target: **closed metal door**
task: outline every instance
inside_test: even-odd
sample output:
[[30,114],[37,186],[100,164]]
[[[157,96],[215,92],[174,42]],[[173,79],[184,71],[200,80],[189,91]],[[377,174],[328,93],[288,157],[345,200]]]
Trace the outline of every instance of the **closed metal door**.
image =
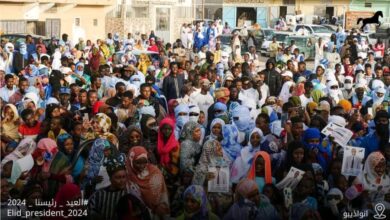
[[268,21],[267,23],[268,13],[268,8],[264,7],[258,7],[257,10],[257,17],[256,22],[263,28],[269,27],[268,26]]
[[223,7],[223,21],[228,23],[228,24],[231,28],[235,28],[236,26],[236,14],[237,10],[236,7]]
[[155,35],[165,40],[163,41],[166,42],[170,42],[170,36],[171,38],[170,31],[171,13],[171,9],[169,8],[156,8],[156,22]]

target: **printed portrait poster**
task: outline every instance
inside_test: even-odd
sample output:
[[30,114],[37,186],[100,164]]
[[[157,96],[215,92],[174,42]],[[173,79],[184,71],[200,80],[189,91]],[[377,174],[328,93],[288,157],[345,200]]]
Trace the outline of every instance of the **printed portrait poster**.
[[214,173],[214,177],[213,179],[208,181],[208,191],[211,192],[229,192],[229,186],[230,174],[229,167],[227,166],[209,166],[208,168],[208,172]]
[[305,173],[305,172],[301,170],[294,167],[291,167],[288,173],[284,179],[275,185],[280,190],[287,187],[291,188],[293,190],[299,183]]
[[361,171],[362,171],[363,165],[363,161],[365,153],[365,149],[364,148],[348,146],[344,149],[343,161],[342,166],[342,174],[346,176],[358,176]]

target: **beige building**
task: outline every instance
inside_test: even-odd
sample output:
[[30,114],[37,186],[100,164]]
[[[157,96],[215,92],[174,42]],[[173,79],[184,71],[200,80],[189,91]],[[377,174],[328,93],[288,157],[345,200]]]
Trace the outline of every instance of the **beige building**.
[[136,36],[140,34],[150,34],[151,30],[154,30],[156,36],[163,38],[165,42],[172,42],[179,38],[180,28],[183,23],[189,23],[193,21],[195,12],[192,0],[122,0],[116,7],[113,12],[106,16],[106,33],[119,33],[120,37],[125,37],[127,33],[131,33]]
[[244,22],[253,24],[258,22],[262,27],[267,26],[273,26],[280,16],[285,17],[288,15],[300,15],[304,18],[304,23],[311,23],[316,16],[327,17],[331,18],[333,16],[341,16],[348,10],[350,2],[349,0],[223,0],[223,20],[228,22],[231,27],[242,26]]
[[81,37],[88,39],[95,40],[99,38],[105,38],[105,18],[107,13],[112,10],[117,0],[0,0],[1,11],[0,16],[0,33],[25,33],[43,35],[49,37],[54,36],[59,37],[62,33],[67,33],[72,41],[75,42]]

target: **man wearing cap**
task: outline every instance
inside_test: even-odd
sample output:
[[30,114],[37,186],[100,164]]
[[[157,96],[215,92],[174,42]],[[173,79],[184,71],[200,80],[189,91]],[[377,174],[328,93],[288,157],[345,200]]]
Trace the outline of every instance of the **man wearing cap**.
[[293,73],[291,71],[287,70],[286,70],[281,74],[282,78],[282,82],[283,84],[288,81],[292,81],[293,77]]
[[204,112],[207,120],[207,111],[209,108],[214,102],[214,100],[210,93],[210,86],[211,84],[209,80],[207,79],[202,79],[200,82],[201,87],[201,91],[198,93],[192,93],[190,96],[190,103],[192,103],[196,105],[200,108],[200,110]]
[[323,100],[325,101],[321,101],[316,109],[315,109],[318,113],[321,118],[326,122],[328,122],[330,111],[330,105],[327,101]]
[[250,79],[251,78],[243,76],[241,82],[242,80],[242,89],[243,90],[239,91],[239,98],[242,102],[243,101],[246,99],[251,99],[255,102],[258,107],[260,107],[260,96],[258,91],[252,87],[252,84]]
[[71,105],[69,99],[70,101],[70,95],[71,93],[70,88],[66,87],[61,87],[60,90],[60,103],[61,107],[63,107],[68,110],[72,109],[71,108]]

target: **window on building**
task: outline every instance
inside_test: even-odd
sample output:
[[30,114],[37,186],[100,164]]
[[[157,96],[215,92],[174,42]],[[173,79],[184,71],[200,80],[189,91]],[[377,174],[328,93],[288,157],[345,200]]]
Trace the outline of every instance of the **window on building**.
[[80,26],[80,18],[75,18],[75,26]]
[[370,8],[372,7],[372,3],[370,2],[365,2],[365,7]]
[[186,18],[193,17],[193,11],[192,7],[177,7],[176,10],[176,16],[179,18]]
[[133,8],[132,7],[131,5],[126,5],[126,17],[129,18],[131,17]]
[[148,11],[148,7],[135,7],[134,10],[135,14],[135,18],[147,18],[149,16]]
[[98,26],[98,19],[93,19],[93,24],[94,26]]
[[170,9],[168,8],[157,8],[156,11],[156,30],[159,31],[169,31],[170,25]]
[[283,4],[286,5],[295,5],[295,0],[283,0]]

